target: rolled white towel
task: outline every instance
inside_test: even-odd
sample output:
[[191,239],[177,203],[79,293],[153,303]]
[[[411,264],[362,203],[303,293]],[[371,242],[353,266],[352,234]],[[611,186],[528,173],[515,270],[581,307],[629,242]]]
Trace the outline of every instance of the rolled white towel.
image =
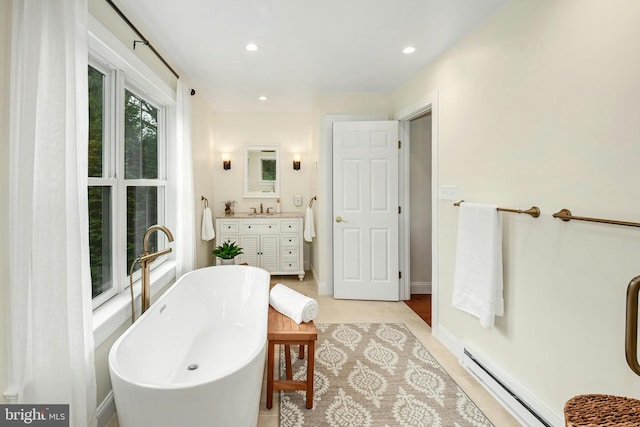
[[316,318],[319,310],[318,304],[316,300],[306,296],[278,282],[270,291],[270,303],[273,308],[279,312],[291,318],[298,324],[302,322],[308,322]]

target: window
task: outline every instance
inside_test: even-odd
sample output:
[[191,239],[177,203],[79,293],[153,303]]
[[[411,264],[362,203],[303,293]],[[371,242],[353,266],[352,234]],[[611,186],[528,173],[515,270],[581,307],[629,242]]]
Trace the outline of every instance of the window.
[[[166,167],[165,163],[166,136],[163,130],[166,108],[151,99],[135,86],[122,71],[110,68],[96,60],[91,60],[88,69],[89,92],[88,179],[90,260],[94,308],[126,289],[129,283],[128,277],[131,265],[142,252],[143,235],[149,226],[164,222],[165,212]],[[163,249],[157,246],[165,244],[154,233],[150,240],[150,250]]]

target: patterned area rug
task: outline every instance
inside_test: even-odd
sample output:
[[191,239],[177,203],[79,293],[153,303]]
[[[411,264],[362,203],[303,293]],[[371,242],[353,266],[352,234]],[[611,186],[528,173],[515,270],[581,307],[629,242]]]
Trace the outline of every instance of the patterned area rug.
[[[424,347],[403,324],[316,324],[319,334],[316,348],[313,409],[305,408],[305,391],[280,392],[280,427],[307,426],[422,426],[483,427],[492,425],[484,415],[451,378]],[[306,360],[297,359],[297,346],[291,346],[294,380],[306,379]],[[284,377],[284,345],[280,352],[280,374]]]

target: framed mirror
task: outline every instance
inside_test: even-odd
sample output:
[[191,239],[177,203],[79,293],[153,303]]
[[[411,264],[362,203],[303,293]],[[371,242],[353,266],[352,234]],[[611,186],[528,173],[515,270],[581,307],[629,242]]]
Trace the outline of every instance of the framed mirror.
[[275,198],[280,197],[279,151],[277,146],[249,146],[245,148],[244,163],[244,198]]

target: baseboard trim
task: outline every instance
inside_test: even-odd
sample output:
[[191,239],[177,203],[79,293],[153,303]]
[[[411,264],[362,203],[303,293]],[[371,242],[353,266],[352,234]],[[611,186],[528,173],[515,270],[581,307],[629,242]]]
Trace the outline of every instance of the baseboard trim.
[[411,282],[410,287],[410,293],[413,294],[432,294],[432,283],[430,282]]
[[106,427],[111,419],[116,413],[115,401],[114,400],[113,391],[110,391],[105,398],[100,404],[97,409],[97,415],[98,427]]
[[[500,387],[469,369],[465,362],[465,344],[448,330],[441,325],[438,327],[437,339],[455,355],[466,370],[470,372],[475,379],[510,413],[519,421],[524,425],[532,427],[542,425],[531,421],[525,422],[521,409],[511,405],[503,398],[504,394]],[[552,425],[564,425],[563,416],[556,414],[548,408],[522,385],[502,369],[487,359],[481,356],[481,363],[492,372],[503,383],[516,393],[532,408],[541,415]]]

